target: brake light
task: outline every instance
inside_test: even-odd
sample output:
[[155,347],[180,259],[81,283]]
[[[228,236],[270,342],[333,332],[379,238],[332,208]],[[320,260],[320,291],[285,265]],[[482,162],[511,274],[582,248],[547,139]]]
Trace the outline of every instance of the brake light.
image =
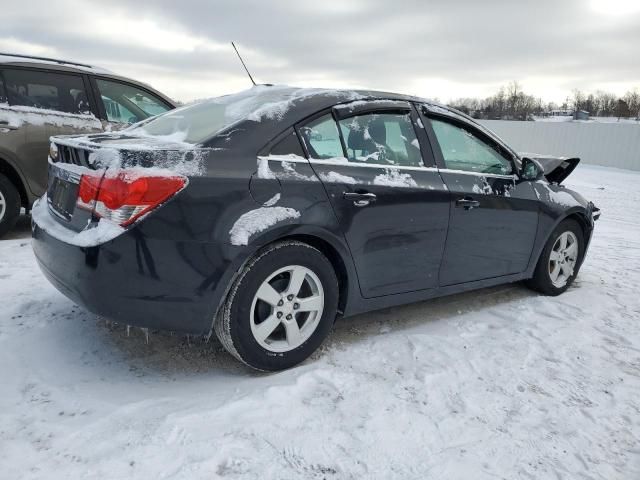
[[142,172],[135,170],[123,170],[114,175],[107,174],[103,177],[101,173],[81,175],[77,203],[82,208],[89,209],[99,216],[110,220],[122,226],[130,225],[142,216],[167,200],[184,188],[186,184],[186,178],[178,175],[161,175]]

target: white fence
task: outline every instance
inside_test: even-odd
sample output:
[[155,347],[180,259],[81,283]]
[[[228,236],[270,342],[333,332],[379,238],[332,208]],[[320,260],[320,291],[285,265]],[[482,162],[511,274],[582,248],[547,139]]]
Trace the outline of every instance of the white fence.
[[570,122],[545,122],[490,120],[482,120],[481,123],[496,133],[518,152],[528,152],[566,156],[579,156],[584,163],[636,170],[640,170],[640,125],[624,123]]

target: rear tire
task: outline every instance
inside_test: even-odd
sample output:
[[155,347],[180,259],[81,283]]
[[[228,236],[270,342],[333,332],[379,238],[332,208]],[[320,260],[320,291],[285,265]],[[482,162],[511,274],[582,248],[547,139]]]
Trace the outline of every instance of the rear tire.
[[552,233],[539,258],[533,277],[526,282],[529,287],[545,295],[556,296],[566,291],[576,278],[583,259],[585,246],[583,230],[575,220],[567,219],[560,223]]
[[19,216],[20,212],[21,204],[19,192],[13,183],[5,176],[0,173],[0,239],[13,228]]
[[233,284],[227,298],[214,322],[214,331],[227,351],[252,368],[265,371],[276,371],[292,367],[308,358],[321,344],[328,335],[336,318],[339,292],[337,278],[331,262],[318,250],[300,241],[282,241],[266,247],[247,263]]

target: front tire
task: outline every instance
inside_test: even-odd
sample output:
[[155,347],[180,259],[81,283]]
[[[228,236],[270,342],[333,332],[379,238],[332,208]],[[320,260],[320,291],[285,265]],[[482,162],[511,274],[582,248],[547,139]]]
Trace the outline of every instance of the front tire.
[[0,239],[13,228],[20,214],[21,203],[19,193],[14,184],[5,176],[0,173]]
[[247,263],[234,283],[222,308],[215,320],[214,327],[216,334],[227,351],[252,368],[265,371],[275,371],[290,368],[308,358],[321,344],[332,328],[337,312],[339,289],[335,272],[329,260],[317,249],[299,241],[282,241],[266,247]]
[[567,219],[560,223],[552,233],[540,256],[533,276],[527,283],[530,288],[549,296],[556,296],[566,291],[576,278],[584,255],[585,244],[583,230],[575,220]]

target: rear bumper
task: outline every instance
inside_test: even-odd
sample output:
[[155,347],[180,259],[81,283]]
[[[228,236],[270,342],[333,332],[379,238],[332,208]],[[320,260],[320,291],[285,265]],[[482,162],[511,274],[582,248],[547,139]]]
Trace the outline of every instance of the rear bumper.
[[214,292],[224,266],[216,246],[149,238],[136,226],[113,240],[97,246],[82,247],[69,244],[50,235],[33,220],[32,227],[34,252],[41,270],[51,283],[63,294],[79,305],[94,313],[114,321],[134,326],[199,334],[208,333],[211,329],[213,317],[217,304]]

